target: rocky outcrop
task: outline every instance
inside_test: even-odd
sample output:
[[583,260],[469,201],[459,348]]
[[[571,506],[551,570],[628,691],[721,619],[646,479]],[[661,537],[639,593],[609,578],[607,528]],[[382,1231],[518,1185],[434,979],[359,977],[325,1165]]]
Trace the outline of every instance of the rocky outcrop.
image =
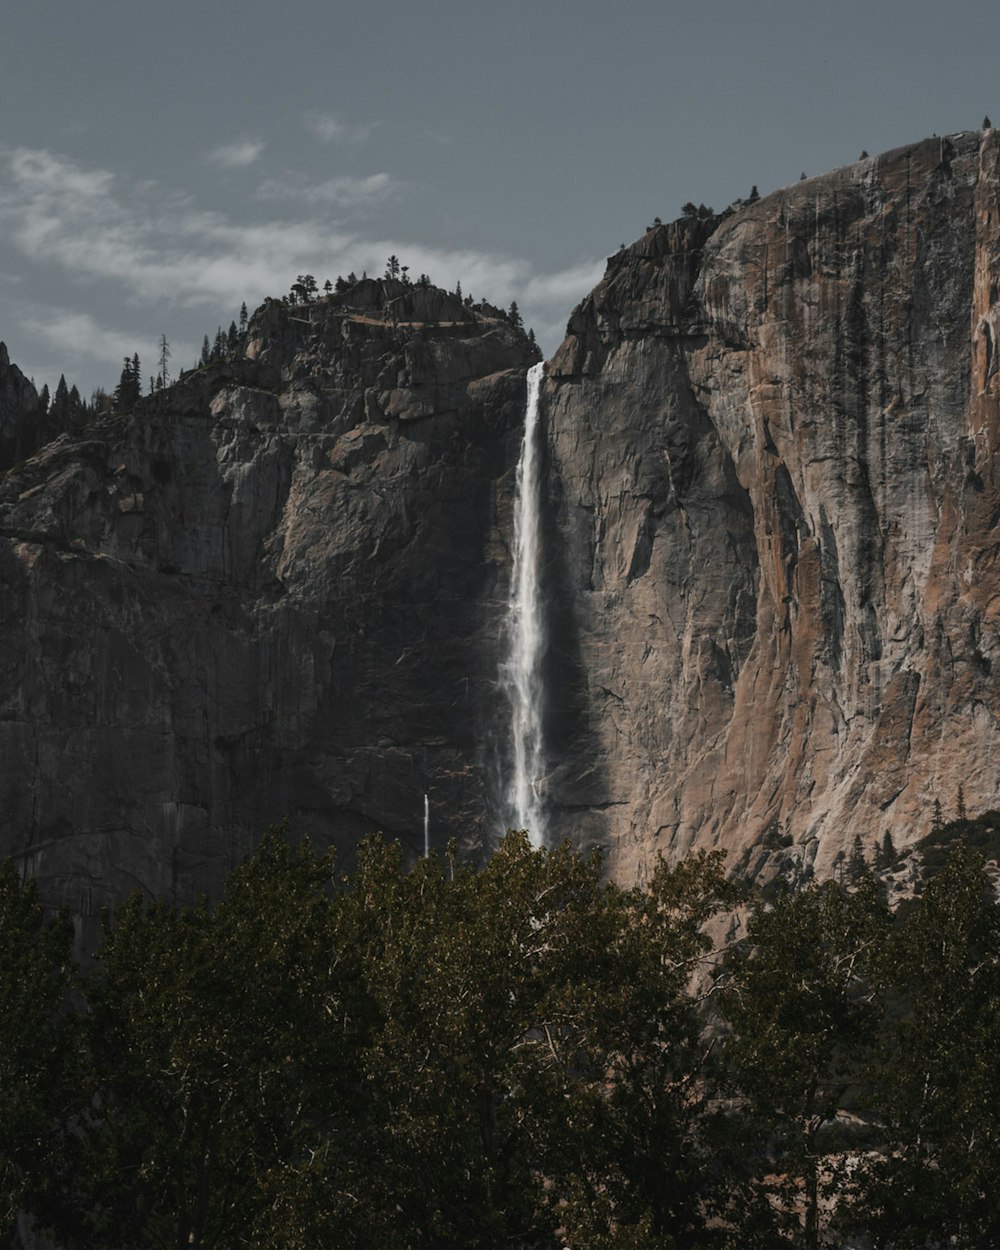
[[776,856],[828,876],[858,834],[873,848],[888,830],[901,846],[926,833],[935,796],[949,814],[959,782],[970,810],[997,806],[1000,798],[1000,477],[997,466],[1000,383],[1000,132],[928,140],[795,185],[714,218],[692,216],[654,230],[610,260],[604,280],[572,315],[567,338],[548,368],[550,673],[548,797],[555,831],[609,846],[611,868],[621,879],[639,879],[657,851],[675,856],[694,846],[726,848],[733,868],[774,870]]
[[33,385],[10,360],[6,344],[0,341],[0,473],[34,452],[39,445],[37,429],[41,416],[38,395]]
[[0,481],[0,622],[3,851],[13,851],[38,877],[48,897],[66,898],[83,917],[135,887],[176,899],[214,888],[270,822],[289,815],[298,829],[348,852],[361,835],[378,828],[420,845],[424,793],[429,792],[434,843],[483,830],[494,751],[484,728],[497,724],[495,676],[508,560],[501,533],[523,415],[526,368],[538,355],[521,331],[440,291],[370,281],[340,295],[296,308],[271,300],[256,312],[233,359],[194,371],[126,416],[95,419],[84,431],[57,439]]

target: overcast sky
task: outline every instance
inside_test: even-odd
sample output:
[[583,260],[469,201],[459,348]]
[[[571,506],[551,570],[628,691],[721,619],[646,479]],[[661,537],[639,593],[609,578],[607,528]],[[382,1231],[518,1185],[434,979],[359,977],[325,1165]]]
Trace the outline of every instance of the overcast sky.
[[241,0],[5,0],[0,17],[0,336],[23,371],[52,386],[61,371],[85,393],[116,384],[123,355],[138,351],[151,374],[157,336],[167,333],[177,367],[193,364],[204,334],[287,288],[299,273],[381,272],[389,252],[437,282],[505,305],[515,298],[549,354],[556,348],[572,306],[600,277],[606,255],[638,236],[655,215],[671,219],[687,199],[722,207],[757,184],[762,194],[798,179],[928,135],[977,128],[986,112],[1000,122],[996,0],[863,0],[683,0]]

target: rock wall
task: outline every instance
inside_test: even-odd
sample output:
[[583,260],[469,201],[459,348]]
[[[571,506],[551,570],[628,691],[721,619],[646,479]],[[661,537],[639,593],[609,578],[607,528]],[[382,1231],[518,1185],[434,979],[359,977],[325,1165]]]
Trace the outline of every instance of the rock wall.
[[422,845],[423,794],[430,792],[433,840],[485,837],[495,748],[485,728],[498,724],[496,676],[508,557],[502,535],[523,414],[526,367],[538,356],[531,343],[494,310],[472,311],[444,292],[369,280],[343,295],[295,309],[271,300],[258,311],[232,360],[199,369],[126,416],[101,418],[73,437],[63,436],[0,480],[0,724],[2,852],[13,851],[38,878],[48,898],[66,898],[83,918],[135,887],[176,899],[211,890],[273,820],[291,817],[297,829],[346,851],[375,828]]
[[39,445],[36,432],[40,417],[38,395],[33,385],[10,360],[6,344],[0,341],[0,473],[34,452]]
[[[857,834],[871,848],[888,832],[901,848],[926,833],[935,797],[950,815],[960,782],[970,810],[1000,805],[999,425],[1000,136],[990,130],[923,142],[743,204],[657,227],[610,259],[605,279],[575,311],[545,380],[545,585],[548,620],[545,793],[552,837],[605,846],[617,878],[640,881],[655,856],[720,845],[738,872],[831,875]],[[271,300],[258,311],[231,359],[193,372],[131,413],[64,434],[0,478],[0,843],[85,917],[135,886],[176,899],[214,888],[270,821],[281,818],[346,852],[376,827],[420,847],[424,792],[430,792],[434,843],[456,836],[482,851],[494,839],[506,710],[497,683],[510,562],[511,498],[532,344],[495,309],[400,282],[361,281],[348,292],[295,309]],[[38,398],[0,350],[0,432],[20,430]]]
[[795,185],[716,217],[691,216],[654,230],[609,260],[606,278],[572,315],[567,338],[549,366],[545,395],[549,449],[548,579],[551,623],[548,796],[555,831],[609,847],[611,871],[624,880],[641,879],[653,855],[715,845],[730,851],[730,865],[755,872],[788,860],[796,870],[830,875],[858,832],[870,848],[888,831],[901,846],[926,833],[935,796],[951,811],[960,782],[971,810],[1000,805],[1000,483],[997,472],[1000,308],[1000,132],[988,131],[925,141]]

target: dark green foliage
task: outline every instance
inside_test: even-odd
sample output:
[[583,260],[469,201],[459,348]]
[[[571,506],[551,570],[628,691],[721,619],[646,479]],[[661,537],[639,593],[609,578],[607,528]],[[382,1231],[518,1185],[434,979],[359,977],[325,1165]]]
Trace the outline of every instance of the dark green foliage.
[[267,1215],[280,1170],[320,1141],[319,1105],[330,1127],[344,1115],[343,1097],[317,1098],[338,1089],[330,1074],[346,1079],[342,1040],[348,1014],[338,953],[329,940],[325,893],[330,868],[305,846],[293,851],[278,830],[268,836],[252,859],[232,876],[220,904],[179,910],[133,898],[108,927],[83,1024],[87,1093],[94,1111],[80,1124],[62,1208],[48,1216],[65,1246],[124,1250],[154,1246],[240,1246]]
[[[730,1181],[730,1219],[737,1229],[739,1246],[820,1245],[824,1204],[831,1186],[824,1160],[831,1147],[828,1131],[838,1111],[861,1096],[855,1086],[861,1062],[874,1042],[878,1018],[872,995],[878,969],[873,957],[888,928],[888,916],[869,877],[852,893],[832,882],[795,893],[779,892],[772,906],[756,905],[748,925],[746,944],[736,949],[725,961],[719,1007],[727,1032],[725,1047],[726,1080],[736,1102],[731,1135],[736,1150]],[[795,1209],[803,1209],[802,1226]]]
[[290,295],[293,303],[307,303],[312,301],[317,292],[317,283],[315,277],[310,274],[300,274],[291,287]]
[[46,398],[48,409],[48,420],[44,423],[53,436],[57,433],[72,429],[82,423],[86,413],[86,407],[76,386],[68,387],[64,375],[61,375],[51,402],[48,402],[48,392],[43,387],[43,394]]
[[941,819],[940,824],[933,822],[931,831],[915,848],[919,853],[925,873],[932,875],[943,869],[959,841],[985,858],[1000,864],[1000,811],[986,811],[972,820],[945,822]]
[[851,1244],[903,1250],[1000,1245],[1000,911],[981,859],[958,835],[1000,839],[1000,814],[990,813],[925,840],[925,854],[952,851],[919,898],[891,918],[868,866],[853,883],[776,889],[745,908],[714,855],[656,867],[648,887],[628,891],[604,881],[600,862],[569,850],[534,851],[523,834],[510,834],[483,869],[428,857],[409,871],[399,845],[363,844],[354,874],[334,880],[330,862],[273,829],[215,903],[179,908],[133,898],[108,923],[96,963],[68,998],[70,926],[48,921],[9,864],[0,873],[0,1227],[22,1205],[69,1250],[136,1250],[154,1247],[371,1250],[388,1245],[417,1250],[712,1250]]
[[[124,414],[130,412],[138,402],[142,393],[142,376],[139,358],[136,353],[132,358],[125,357],[118,384],[113,394],[113,411],[118,414]],[[56,398],[58,402],[59,390],[57,389]]]
[[48,922],[37,900],[33,881],[22,884],[10,859],[0,862],[0,1237],[5,1245],[12,1234],[18,1209],[37,1199],[37,1193],[59,1169],[60,1126],[68,1119],[63,1098],[72,1049],[71,1029],[62,1014],[71,980],[70,955],[73,928],[64,914]]
[[898,857],[890,831],[886,831],[876,853],[875,868],[880,871],[893,867],[897,863]]
[[1000,1244],[1000,1127],[995,1110],[1000,1102],[1000,911],[981,857],[959,842],[944,869],[929,882],[920,901],[908,911],[886,952],[886,966],[896,990],[897,1005],[885,1028],[872,1076],[881,1127],[880,1153],[865,1157],[854,1178],[853,1221],[871,1233],[875,1247],[920,1248],[943,1244],[967,1250]]
[[847,863],[846,876],[847,881],[853,885],[858,884],[868,876],[870,872],[864,853],[860,835],[855,834],[850,855]]

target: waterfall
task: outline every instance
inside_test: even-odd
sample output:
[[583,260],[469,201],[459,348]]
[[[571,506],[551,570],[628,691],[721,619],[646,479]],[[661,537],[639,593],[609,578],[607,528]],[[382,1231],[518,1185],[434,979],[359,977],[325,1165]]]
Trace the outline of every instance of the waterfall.
[[424,799],[424,858],[428,858],[430,854],[429,825],[429,797],[425,792]]
[[510,729],[512,769],[506,793],[509,826],[528,830],[533,846],[545,845],[543,806],[537,787],[543,768],[541,659],[544,639],[540,589],[540,479],[538,423],[543,364],[538,363],[529,370],[523,440],[516,476],[513,565],[508,609],[507,652],[501,676],[511,709]]

